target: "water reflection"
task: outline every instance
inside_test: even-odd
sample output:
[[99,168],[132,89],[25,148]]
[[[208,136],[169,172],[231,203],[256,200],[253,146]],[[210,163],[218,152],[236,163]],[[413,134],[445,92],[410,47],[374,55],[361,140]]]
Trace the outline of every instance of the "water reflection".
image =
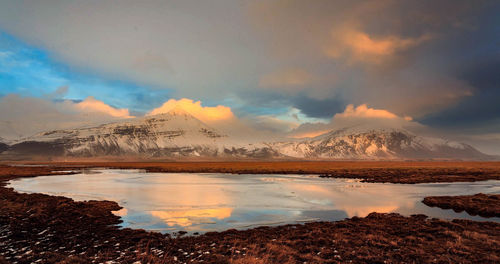
[[127,215],[128,214],[128,210],[127,208],[123,208],[117,211],[112,211],[112,213],[118,216],[122,216],[122,217]]
[[360,183],[342,186],[337,186],[336,190],[332,190],[331,186],[309,185],[290,183],[287,187],[297,193],[300,193],[303,199],[308,199],[308,202],[318,205],[333,206],[344,211],[348,217],[357,216],[365,216],[372,212],[376,212],[385,213],[394,212],[401,207],[412,207],[416,202],[412,199],[408,199],[402,200],[394,199],[394,197],[400,197],[405,194],[401,192],[400,188],[364,188]]
[[[418,213],[426,214],[432,217],[451,218],[465,218],[480,220],[484,218],[470,216],[466,213],[457,214],[453,211],[427,207],[420,202],[427,195],[462,195],[480,193],[500,193],[500,181],[444,184],[422,184],[412,185],[361,183],[357,180],[341,179],[323,179],[313,175],[242,175],[220,174],[168,174],[158,173],[150,174],[134,170],[102,170],[97,174],[86,174],[29,178],[11,181],[11,186],[21,192],[39,192],[70,197],[77,200],[104,199],[117,201],[124,209],[114,212],[124,220],[123,226],[168,232],[183,230],[190,232],[201,232],[234,228],[245,228],[262,225],[270,225],[321,220],[338,220],[354,216],[365,216],[372,212],[398,212],[406,215]],[[489,221],[498,221],[498,218],[490,218]]]
[[188,227],[194,224],[208,223],[215,219],[221,220],[230,217],[233,210],[232,208],[215,208],[213,209],[185,210],[173,211],[151,211],[151,215],[158,218],[162,220],[169,226],[175,226]]

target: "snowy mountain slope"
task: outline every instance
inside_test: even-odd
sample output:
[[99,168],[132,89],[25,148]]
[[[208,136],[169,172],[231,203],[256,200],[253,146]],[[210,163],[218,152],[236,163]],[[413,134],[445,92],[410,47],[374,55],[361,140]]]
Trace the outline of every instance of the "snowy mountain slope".
[[[313,138],[299,139],[289,139],[278,141],[257,143],[241,135],[229,135],[207,125],[179,107],[165,114],[142,117],[98,126],[67,130],[60,130],[45,132],[5,146],[2,154],[28,156],[32,155],[43,156],[71,156],[84,157],[117,156],[123,155],[145,157],[167,157],[171,158],[192,157],[239,158],[277,158],[322,159],[478,159],[482,160],[493,158],[478,151],[469,145],[437,138],[419,136],[397,125],[373,124],[364,123],[342,128],[336,128],[327,133]],[[0,143],[0,154],[3,146]]]
[[259,149],[258,145],[233,144],[228,136],[208,126],[181,108],[176,108],[167,113],[128,120],[93,127],[70,130],[61,130],[45,132],[23,140],[11,146],[8,152],[24,154],[39,154],[77,156],[131,155],[158,156],[222,156],[226,155],[235,156],[255,156],[268,155],[267,151]]
[[279,142],[270,145],[274,150],[284,155],[292,157],[314,159],[314,158],[329,159],[427,159],[436,158],[459,159],[487,159],[488,156],[478,151],[469,145],[437,138],[423,137],[415,135],[404,129],[391,128],[387,129],[380,128],[376,129],[370,129],[366,127],[351,127],[332,131],[314,138],[291,142]]

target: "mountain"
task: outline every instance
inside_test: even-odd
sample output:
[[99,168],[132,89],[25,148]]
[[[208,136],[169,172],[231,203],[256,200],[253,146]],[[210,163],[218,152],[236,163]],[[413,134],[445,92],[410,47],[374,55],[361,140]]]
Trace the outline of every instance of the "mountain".
[[66,130],[59,130],[44,132],[9,144],[0,143],[0,154],[3,149],[3,155],[28,156],[100,157],[105,156],[129,156],[147,158],[155,157],[176,158],[194,157],[225,158],[257,158],[261,159],[278,158],[319,159],[468,159],[484,160],[492,158],[469,145],[437,138],[419,136],[401,127],[366,124],[342,128],[336,128],[322,135],[313,138],[299,139],[286,139],[278,141],[255,143],[241,136],[229,135],[207,125],[182,109],[177,107],[168,113],[125,120],[97,126]]
[[259,148],[253,144],[239,144],[226,135],[205,124],[181,108],[175,108],[167,113],[128,120],[92,127],[69,130],[58,130],[45,132],[22,140],[11,145],[7,152],[12,155],[36,155],[92,157],[99,156],[114,156],[125,155],[149,157],[196,157],[200,156],[207,157],[221,157],[225,156],[238,157],[267,157],[273,153],[267,153],[267,149]]
[[5,151],[9,148],[9,146],[4,139],[0,137],[0,153],[4,152]]
[[357,127],[355,126],[331,131],[322,135],[309,139],[294,141],[278,142],[270,145],[272,148],[283,155],[291,157],[313,159],[348,159],[490,159],[491,157],[478,151],[470,145],[452,141],[436,138],[418,136],[402,128],[382,128],[372,129],[365,127]]

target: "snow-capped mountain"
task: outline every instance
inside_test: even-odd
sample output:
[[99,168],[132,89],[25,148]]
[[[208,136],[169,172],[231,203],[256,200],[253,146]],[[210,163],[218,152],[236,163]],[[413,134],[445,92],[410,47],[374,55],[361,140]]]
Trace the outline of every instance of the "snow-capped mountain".
[[469,145],[437,138],[419,136],[403,128],[395,126],[375,126],[368,124],[337,129],[313,138],[299,139],[288,139],[277,141],[256,143],[243,139],[241,135],[235,136],[220,131],[207,125],[181,108],[175,108],[168,113],[125,120],[97,126],[66,130],[58,130],[45,132],[12,143],[0,145],[0,151],[3,155],[38,156],[94,157],[107,156],[125,156],[178,158],[191,157],[230,158],[267,158],[332,159],[485,159],[492,158]]
[[345,129],[334,130],[325,134],[309,139],[295,141],[279,142],[271,144],[272,148],[283,155],[291,157],[313,159],[426,159],[434,159],[438,158],[451,159],[487,159],[489,155],[485,155],[469,145],[457,142],[436,138],[418,136],[402,128],[391,128],[387,129],[381,128],[374,129],[355,127],[343,128]]
[[27,155],[82,156],[86,157],[128,155],[150,157],[181,157],[190,156],[194,157],[201,156],[208,157],[229,156],[262,157],[270,155],[267,151],[254,144],[242,144],[235,142],[227,135],[205,124],[181,108],[175,108],[167,113],[128,120],[92,127],[69,130],[58,130],[46,132],[24,139],[11,145],[7,153]]

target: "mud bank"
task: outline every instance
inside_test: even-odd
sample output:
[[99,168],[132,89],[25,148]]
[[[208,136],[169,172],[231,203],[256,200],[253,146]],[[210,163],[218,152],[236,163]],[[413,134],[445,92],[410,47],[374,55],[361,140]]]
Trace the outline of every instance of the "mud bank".
[[438,207],[444,209],[452,209],[457,212],[465,211],[472,215],[477,215],[485,217],[500,217],[500,194],[492,194],[488,195],[480,193],[480,194],[471,195],[467,196],[438,196],[426,197],[423,201],[423,203],[429,206],[434,207]]
[[242,231],[230,230],[223,232],[213,232],[198,236],[178,237],[140,230],[121,229],[116,226],[121,220],[110,212],[121,208],[115,202],[103,201],[76,202],[69,198],[36,194],[22,194],[4,186],[5,181],[19,177],[70,173],[79,167],[0,167],[0,263],[58,263],[81,263],[115,261],[109,263],[189,263],[193,262],[226,263],[344,263],[384,263],[416,262],[425,263],[491,263],[500,261],[500,223],[478,222],[463,220],[446,221],[428,218],[422,215],[404,217],[397,214],[381,214],[373,213],[364,218],[353,218],[337,222],[317,222],[300,225],[288,225],[276,227],[262,227]]

